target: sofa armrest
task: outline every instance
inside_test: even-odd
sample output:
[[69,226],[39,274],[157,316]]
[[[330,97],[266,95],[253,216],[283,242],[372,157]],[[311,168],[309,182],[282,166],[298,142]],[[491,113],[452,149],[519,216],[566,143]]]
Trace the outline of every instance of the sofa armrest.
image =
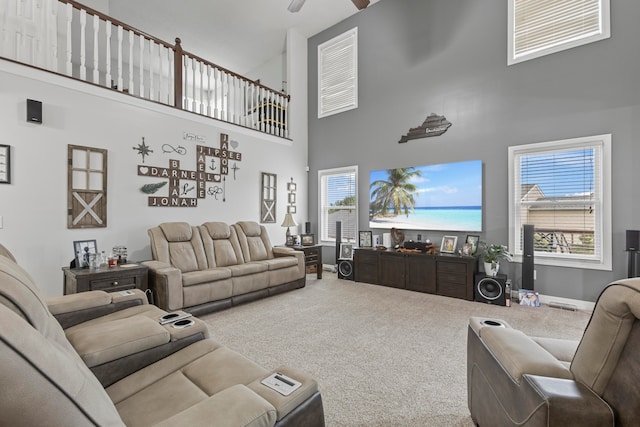
[[593,391],[584,385],[573,380],[524,374],[523,379],[523,391],[541,402],[538,411],[546,412],[545,417],[548,421],[548,426],[556,426],[579,425],[583,427],[613,426],[615,422],[615,416],[610,406],[599,396]]
[[480,337],[495,358],[504,368],[515,382],[520,383],[524,374],[532,374],[558,378],[573,379],[573,374],[565,365],[533,340],[521,331],[509,328],[503,328],[485,327],[480,330]]
[[149,286],[152,290],[154,294],[155,304],[164,310],[171,311],[179,310],[184,308],[182,274],[181,270],[167,263],[156,261],[145,261],[140,264],[147,266],[149,270]]
[[131,290],[109,293],[102,291],[91,291],[61,296],[51,297],[46,300],[48,308],[64,329],[115,312],[134,306],[148,304],[146,296],[144,292],[138,289],[131,289]]
[[306,273],[305,256],[304,252],[300,251],[287,247],[273,247],[272,249],[275,257],[287,256],[291,256],[296,257],[298,262],[298,266],[300,273],[300,277],[305,277]]

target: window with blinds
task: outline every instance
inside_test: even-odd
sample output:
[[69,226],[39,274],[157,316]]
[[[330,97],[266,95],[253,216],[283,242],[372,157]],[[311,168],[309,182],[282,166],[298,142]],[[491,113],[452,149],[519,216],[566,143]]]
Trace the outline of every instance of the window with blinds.
[[610,134],[600,136],[509,147],[510,171],[510,248],[517,255],[522,255],[523,242],[522,235],[522,224],[534,225],[534,250],[537,263],[585,268],[611,269],[610,178]]
[[357,51],[357,27],[318,46],[318,118],[324,117],[357,108],[358,104],[358,83],[357,78],[358,74]]
[[336,242],[336,222],[341,220],[341,242],[356,242],[358,226],[357,191],[357,166],[346,167],[319,171],[319,192],[320,196],[319,213],[319,233],[321,241],[330,242]]
[[557,52],[610,37],[610,27],[609,0],[508,0],[508,43],[509,47],[508,58],[509,65]]

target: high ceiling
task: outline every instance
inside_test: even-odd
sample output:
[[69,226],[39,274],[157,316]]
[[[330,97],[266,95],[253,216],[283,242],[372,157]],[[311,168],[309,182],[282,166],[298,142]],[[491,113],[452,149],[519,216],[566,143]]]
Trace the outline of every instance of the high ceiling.
[[[312,36],[358,12],[351,0],[307,0],[300,12],[292,13],[286,10],[292,0],[189,0],[185,1],[165,0],[108,0],[109,15],[136,28],[170,43],[177,37],[181,37],[183,49],[240,74],[245,74],[285,51],[286,31],[292,27],[307,37]],[[380,0],[371,0],[370,7]]]

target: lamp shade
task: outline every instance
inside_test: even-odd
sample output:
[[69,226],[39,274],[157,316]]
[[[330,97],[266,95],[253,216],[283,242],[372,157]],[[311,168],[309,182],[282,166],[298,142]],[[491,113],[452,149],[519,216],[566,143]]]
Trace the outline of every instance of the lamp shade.
[[282,224],[280,225],[283,227],[293,227],[297,226],[297,224],[294,219],[291,213],[286,213]]

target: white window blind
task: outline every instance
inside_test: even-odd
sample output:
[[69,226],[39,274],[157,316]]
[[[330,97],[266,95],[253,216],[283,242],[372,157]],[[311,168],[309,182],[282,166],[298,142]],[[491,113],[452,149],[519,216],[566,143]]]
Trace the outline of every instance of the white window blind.
[[509,64],[516,63],[610,37],[609,0],[509,0]]
[[608,173],[610,135],[519,146],[509,148],[511,212],[510,217],[510,246],[517,256],[522,254],[522,224],[534,224],[534,248],[537,262],[574,267],[611,269],[610,238],[610,204],[609,191],[605,189],[610,181]]
[[318,118],[324,117],[352,109],[357,108],[358,104],[358,86],[357,77],[358,73],[357,60],[357,27],[318,46]]
[[320,241],[336,242],[336,222],[341,220],[342,242],[355,242],[358,228],[357,191],[357,166],[324,170],[319,171],[319,178],[320,210],[319,214],[320,222]]

